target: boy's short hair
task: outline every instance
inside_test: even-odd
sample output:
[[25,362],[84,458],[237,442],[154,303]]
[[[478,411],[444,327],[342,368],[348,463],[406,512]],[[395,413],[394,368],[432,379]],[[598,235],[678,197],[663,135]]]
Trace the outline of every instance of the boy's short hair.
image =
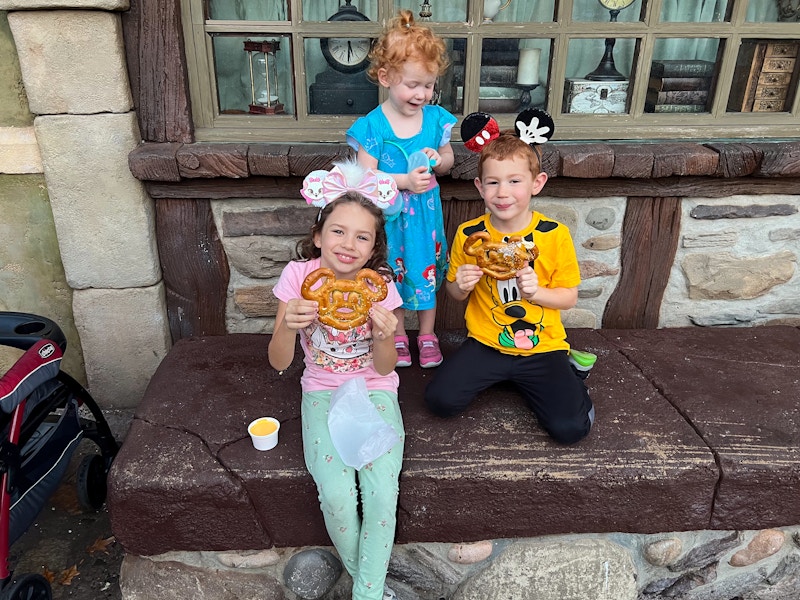
[[531,173],[535,178],[541,171],[540,150],[536,149],[518,137],[515,132],[505,131],[489,143],[481,150],[477,170],[479,178],[482,178],[484,162],[489,159],[500,160],[506,160],[514,157],[518,157],[528,161]]

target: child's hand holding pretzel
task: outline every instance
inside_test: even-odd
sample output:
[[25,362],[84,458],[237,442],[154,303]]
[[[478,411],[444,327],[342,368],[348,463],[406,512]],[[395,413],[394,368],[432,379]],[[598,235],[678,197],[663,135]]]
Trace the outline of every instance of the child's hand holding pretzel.
[[318,315],[318,305],[316,301],[307,300],[302,298],[296,298],[288,301],[286,305],[286,309],[284,317],[284,321],[287,327],[292,330],[299,330],[309,326]]

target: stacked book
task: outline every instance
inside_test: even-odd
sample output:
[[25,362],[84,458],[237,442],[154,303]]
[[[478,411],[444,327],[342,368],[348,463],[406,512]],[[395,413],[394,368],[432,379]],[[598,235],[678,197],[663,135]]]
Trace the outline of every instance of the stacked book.
[[699,60],[658,60],[652,62],[649,82],[645,105],[645,113],[693,113],[706,112],[715,64],[714,62]]

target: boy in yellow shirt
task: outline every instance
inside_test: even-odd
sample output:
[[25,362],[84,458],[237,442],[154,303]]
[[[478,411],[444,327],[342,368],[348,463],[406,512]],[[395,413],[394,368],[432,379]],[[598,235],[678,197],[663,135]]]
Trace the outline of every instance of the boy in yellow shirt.
[[[462,137],[467,147],[481,152],[475,184],[485,203],[486,213],[459,226],[452,247],[446,286],[447,293],[456,300],[468,300],[465,314],[468,338],[455,354],[446,359],[426,389],[425,400],[431,411],[443,417],[452,416],[465,410],[479,392],[500,381],[512,381],[542,426],[555,441],[565,444],[575,443],[587,435],[594,419],[594,408],[583,380],[586,372],[578,363],[591,368],[594,355],[576,352],[572,359],[559,311],[576,306],[580,276],[574,245],[567,227],[530,208],[531,198],[541,192],[548,176],[541,169],[539,152],[531,144],[546,141],[554,131],[553,121],[547,113],[532,108],[518,115],[516,132],[499,132],[493,119],[482,113],[469,116],[462,127]],[[471,233],[487,231],[492,242],[506,243],[514,236],[508,252],[517,244],[538,249],[538,256],[509,279],[501,280],[489,275],[479,266],[474,252],[466,253],[464,245]]]

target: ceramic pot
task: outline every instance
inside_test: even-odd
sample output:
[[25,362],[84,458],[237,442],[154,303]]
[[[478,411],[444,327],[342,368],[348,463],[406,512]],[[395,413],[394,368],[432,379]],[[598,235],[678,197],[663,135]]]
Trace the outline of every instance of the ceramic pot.
[[502,10],[509,6],[512,0],[484,0],[484,8],[483,13],[484,17],[484,21],[489,22]]

